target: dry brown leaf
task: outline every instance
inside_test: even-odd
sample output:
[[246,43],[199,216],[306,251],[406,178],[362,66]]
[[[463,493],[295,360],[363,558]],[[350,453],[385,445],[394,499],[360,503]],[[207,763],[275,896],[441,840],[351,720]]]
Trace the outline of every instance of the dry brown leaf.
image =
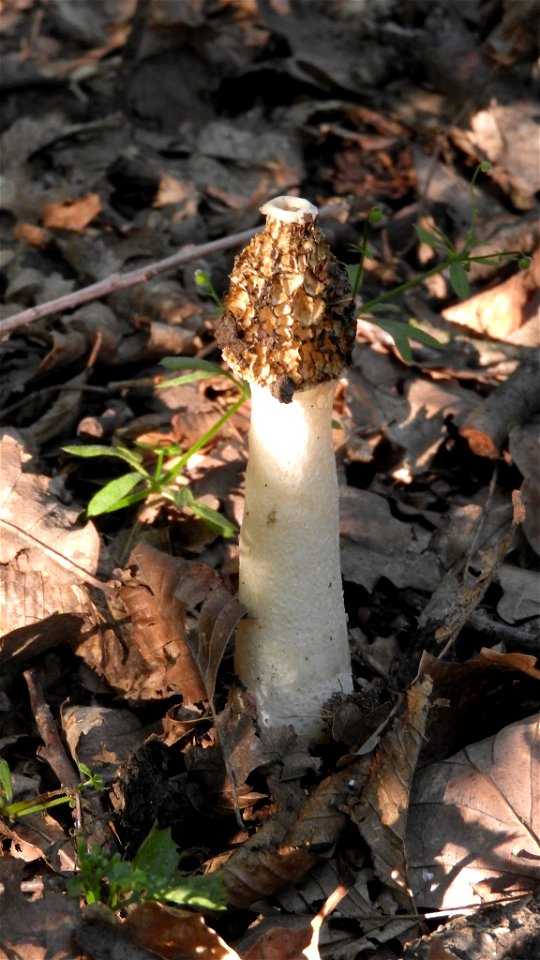
[[[401,908],[410,912],[413,907],[406,840],[410,816],[410,792],[416,782],[415,768],[419,760],[443,756],[479,728],[478,715],[485,716],[489,705],[493,706],[492,724],[500,718],[500,705],[511,686],[515,694],[516,674],[540,679],[540,672],[535,665],[535,658],[522,654],[496,654],[492,651],[484,651],[482,655],[463,664],[445,663],[425,654],[421,662],[417,679],[408,690],[405,706],[398,712],[390,728],[382,737],[373,757],[370,780],[352,810],[352,817],[370,847],[377,875],[391,891]],[[360,890],[350,890],[344,909],[350,898],[358,897],[363,906],[360,912],[369,914],[369,895],[362,896],[360,877]],[[382,924],[375,912],[369,923]],[[421,818],[418,828],[421,833],[426,820]]]
[[[67,842],[64,828],[46,811],[42,813],[29,814],[9,825],[6,819],[0,819],[0,834],[4,839],[4,852],[14,858],[29,863],[33,861],[44,861],[55,873],[75,869],[75,854],[73,842]],[[27,799],[31,796],[35,797],[40,794],[35,789],[31,791],[27,790],[19,795],[15,788],[14,799]],[[19,775],[13,774],[14,789],[18,784]]]
[[488,648],[484,648],[479,652],[484,661],[495,663],[508,670],[515,670],[527,675],[537,680],[540,680],[540,671],[536,666],[537,658],[533,656],[517,652],[507,653],[501,653]]
[[345,579],[363,586],[366,590],[371,591],[381,577],[387,578],[398,588],[411,587],[428,592],[434,591],[441,577],[437,557],[428,547],[430,534],[392,516],[389,502],[382,497],[370,491],[348,486],[340,490],[340,520],[342,573]]
[[[156,561],[155,576],[149,576],[156,586],[156,594],[143,584],[123,589],[121,597],[130,618],[129,636],[143,662],[146,675],[145,692],[147,697],[159,699],[181,693],[185,703],[194,703],[205,699],[206,695],[199,672],[185,642],[184,631],[184,607],[163,589],[159,589],[156,578],[160,576],[159,561]],[[142,569],[141,573],[144,581],[149,572]]]
[[[115,597],[107,597],[107,610],[95,609],[96,629],[78,644],[76,650],[88,665],[113,688],[123,693],[130,700],[157,700],[180,694],[192,703],[205,698],[205,689],[184,638],[184,606],[170,595],[165,598],[163,589],[158,599],[145,584],[139,584],[120,586]],[[159,577],[159,566],[156,562],[155,575]]]
[[[54,438],[63,435],[74,427],[78,418],[82,395],[82,391],[88,379],[89,371],[87,368],[64,384],[65,390],[60,391],[53,403],[49,405],[32,425],[21,429],[21,434],[28,445],[34,449],[38,449],[44,444]],[[80,340],[84,340],[81,335]]]
[[42,212],[42,220],[45,227],[68,230],[79,232],[83,231],[88,225],[102,210],[101,200],[97,194],[89,193],[75,200],[66,200],[58,202],[52,202],[45,205]]
[[83,617],[72,613],[56,613],[35,624],[22,627],[10,631],[3,636],[0,642],[0,674],[8,670],[16,670],[29,659],[61,644],[75,642],[80,638],[85,621]]
[[524,695],[527,703],[530,693],[530,686],[528,678],[539,679],[535,656],[515,652],[510,654],[483,649],[480,654],[462,663],[445,662],[424,652],[419,667],[419,677],[427,675],[433,682],[432,709],[421,756],[423,764],[437,761],[454,753],[472,740],[482,739],[496,731],[506,719],[513,720],[515,715],[508,711],[518,709],[521,688],[525,691]]
[[307,960],[321,960],[319,949],[319,936],[323,922],[333,911],[346,894],[346,887],[338,886],[330,895],[319,912],[310,923],[299,928],[285,927],[277,925],[265,931],[250,948],[244,956],[243,960],[298,960],[303,957]]
[[536,249],[528,270],[519,270],[511,277],[498,285],[444,309],[441,314],[444,319],[463,326],[480,333],[485,334],[494,339],[505,340],[512,333],[520,328],[537,313],[540,305],[538,297],[538,276],[540,268],[540,248]]
[[512,496],[513,514],[511,523],[502,537],[487,548],[479,551],[479,555],[474,564],[480,571],[473,574],[468,568],[463,572],[463,558],[459,558],[454,568],[450,569],[432,595],[418,621],[419,638],[427,649],[434,643],[450,645],[456,638],[470,615],[480,603],[494,579],[512,543],[515,530],[524,520],[524,510],[519,491],[514,491]]
[[129,752],[140,744],[144,736],[139,719],[131,712],[125,709],[115,709],[94,705],[84,706],[68,703],[63,705],[61,712],[62,726],[67,744],[72,757],[79,764],[83,763],[93,771],[98,772],[108,783],[114,776],[118,767],[126,758]]
[[[128,564],[139,569],[138,579],[119,588],[115,597],[108,596],[106,610],[95,609],[96,631],[77,645],[77,652],[94,671],[131,700],[161,699],[181,693],[185,703],[196,703],[213,697],[217,669],[233,628],[244,611],[225,588],[219,574],[208,565],[173,557],[142,543],[135,547]],[[196,625],[186,637],[185,610],[199,608],[196,613]]]
[[21,223],[14,228],[11,235],[16,239],[22,240],[31,246],[43,249],[48,245],[49,240],[49,236],[44,229],[34,224],[28,223]]
[[538,164],[538,141],[537,104],[535,100],[520,98],[513,103],[501,104],[494,98],[488,107],[474,114],[471,119],[471,129],[466,135],[472,145],[479,150],[479,155],[489,158],[493,165],[489,174],[510,196],[515,206],[521,210],[528,210],[535,206],[535,195],[540,188],[540,172]]
[[327,856],[334,846],[347,819],[346,806],[354,802],[363,789],[369,773],[369,758],[362,756],[345,769],[323,780],[308,800],[302,804],[303,792],[297,787],[278,785],[274,787],[278,797],[278,812],[252,837],[239,847],[219,871],[225,886],[227,901],[231,906],[246,907],[288,884],[298,882],[317,862],[323,856]]
[[526,515],[523,527],[526,537],[536,554],[540,556],[540,417],[535,416],[524,426],[515,425],[509,434],[509,449],[511,456],[524,478],[522,489],[522,496],[526,511]]
[[424,768],[415,778],[407,829],[408,876],[419,905],[431,909],[453,909],[532,889],[540,884],[540,724],[538,716],[507,726],[496,735],[466,748],[447,760]]
[[537,570],[526,569],[508,564],[503,564],[498,571],[498,579],[503,593],[497,604],[497,614],[507,623],[515,624],[540,617],[540,582],[539,575]]
[[0,560],[3,582],[3,607],[0,618],[0,628],[3,632],[32,624],[60,610],[75,613],[84,612],[85,600],[78,591],[77,581],[95,582],[100,546],[98,533],[90,521],[82,526],[78,523],[79,510],[62,505],[49,491],[50,481],[32,469],[32,456],[25,448],[17,431],[6,430],[0,441],[0,451],[2,462],[2,486],[0,492]]
[[219,575],[207,565],[171,557],[154,550],[145,544],[139,544],[133,552],[133,557],[139,565],[142,573],[167,616],[175,623],[176,611],[179,607],[192,610],[200,606],[200,611],[197,628],[190,631],[186,637],[186,641],[202,678],[207,698],[213,700],[217,671],[229,639],[238,621],[245,613],[245,609],[225,588]]
[[212,929],[208,927],[202,915],[166,907],[158,903],[147,902],[136,905],[128,914],[125,926],[137,942],[165,960],[241,960],[238,954]]
[[[148,950],[133,937],[126,924],[119,919],[109,908],[100,903],[85,906],[82,910],[79,921],[74,931],[74,940],[84,952],[84,957],[80,960],[101,960],[105,957],[109,960],[155,960],[156,952]],[[54,958],[54,960],[72,960],[69,954],[67,958]]]
[[414,912],[414,904],[408,883],[405,850],[405,833],[410,790],[416,766],[425,737],[427,720],[431,704],[432,681],[430,677],[424,674],[407,690],[405,704],[393,721],[391,727],[383,735],[373,757],[369,781],[359,800],[352,809],[352,818],[358,827],[363,838],[370,848],[377,876],[391,891],[399,906],[407,912]]
[[56,891],[45,889],[40,897],[30,900],[21,891],[20,886],[23,879],[23,864],[13,859],[2,859],[0,863],[0,880],[4,888],[0,895],[0,957],[9,960],[64,960],[84,960],[82,954],[73,947],[72,936],[80,913],[77,902]]

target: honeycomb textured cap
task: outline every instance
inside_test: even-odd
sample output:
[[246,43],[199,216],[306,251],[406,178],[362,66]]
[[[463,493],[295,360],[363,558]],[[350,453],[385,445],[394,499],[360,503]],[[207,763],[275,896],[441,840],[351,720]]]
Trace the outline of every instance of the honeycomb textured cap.
[[268,387],[281,402],[290,402],[296,390],[306,389],[337,378],[350,362],[355,336],[354,303],[345,265],[337,261],[317,225],[316,207],[298,198],[279,197],[262,207],[268,218],[264,230],[254,237],[236,259],[224,305],[223,318],[216,331],[216,338],[226,361],[238,377]]

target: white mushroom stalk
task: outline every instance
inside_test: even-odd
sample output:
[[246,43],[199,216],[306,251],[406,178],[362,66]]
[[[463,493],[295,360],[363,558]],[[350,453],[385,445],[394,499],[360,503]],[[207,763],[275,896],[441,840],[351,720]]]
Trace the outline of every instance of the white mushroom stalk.
[[234,373],[251,382],[252,406],[244,515],[240,539],[239,597],[250,615],[239,624],[235,656],[236,672],[257,701],[259,723],[269,728],[292,723],[298,735],[314,743],[324,735],[325,725],[320,708],[334,694],[352,691],[352,675],[340,570],[338,486],[332,436],[332,409],[336,380],[349,361],[355,332],[352,298],[345,267],[336,261],[316,224],[318,209],[304,199],[280,196],[261,207],[267,218],[266,228],[254,237],[235,262],[217,338]]

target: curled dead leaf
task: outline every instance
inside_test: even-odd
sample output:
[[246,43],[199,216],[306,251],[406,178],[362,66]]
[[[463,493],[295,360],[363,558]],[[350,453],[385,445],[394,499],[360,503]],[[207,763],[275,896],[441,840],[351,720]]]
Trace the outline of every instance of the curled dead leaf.
[[318,861],[332,850],[347,820],[347,809],[362,792],[369,774],[369,758],[363,757],[356,760],[348,767],[323,780],[306,802],[302,803],[303,791],[292,792],[278,804],[278,813],[272,818],[252,837],[236,850],[219,871],[224,883],[228,903],[233,906],[245,907],[273,893],[285,885],[299,881]]
[[229,960],[241,960],[238,954],[210,927],[206,923],[202,915],[167,907],[155,902],[145,902],[137,905],[130,911],[126,920],[125,927],[137,942],[165,960]]
[[412,793],[406,841],[410,880],[420,907],[432,909],[454,909],[534,889],[540,885],[540,719],[535,716],[508,726],[494,736],[467,747],[445,761],[427,766],[416,776]]
[[94,193],[89,193],[75,200],[67,200],[46,204],[42,212],[42,220],[45,227],[81,232],[101,212],[102,206],[99,196]]

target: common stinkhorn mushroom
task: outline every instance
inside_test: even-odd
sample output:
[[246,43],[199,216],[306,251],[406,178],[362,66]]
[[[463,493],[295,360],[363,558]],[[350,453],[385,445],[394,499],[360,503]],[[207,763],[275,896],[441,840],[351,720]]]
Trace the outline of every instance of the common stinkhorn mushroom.
[[299,736],[313,743],[321,738],[325,727],[320,708],[333,694],[352,691],[352,675],[340,569],[338,485],[332,437],[332,409],[336,382],[350,358],[355,332],[351,291],[345,267],[335,259],[317,225],[318,209],[306,200],[284,196],[268,202],[260,209],[267,217],[266,225],[237,257],[224,304],[224,316],[215,336],[233,373],[251,383],[252,406],[244,513],[240,539],[239,597],[249,614],[238,626],[234,668],[257,704],[259,722],[266,728],[291,723]]

